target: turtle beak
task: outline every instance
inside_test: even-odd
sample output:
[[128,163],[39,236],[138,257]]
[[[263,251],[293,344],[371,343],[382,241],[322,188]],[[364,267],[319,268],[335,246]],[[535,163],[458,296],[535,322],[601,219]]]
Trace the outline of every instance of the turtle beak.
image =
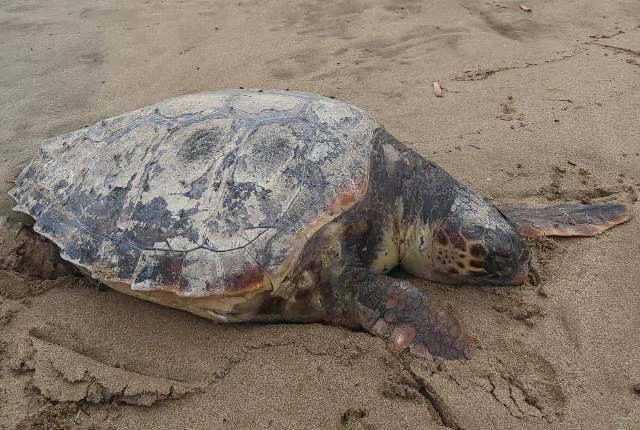
[[518,263],[518,268],[515,272],[513,276],[511,281],[512,285],[520,285],[525,283],[529,278],[531,254],[526,244],[521,250]]
[[519,260],[520,265],[520,269],[516,271],[513,280],[515,285],[519,285],[524,283],[528,280],[530,271],[531,252],[526,245],[522,248]]
[[528,279],[529,272],[528,267],[528,265],[526,265],[513,276],[511,280],[508,284],[513,285],[520,285],[525,283]]
[[527,281],[529,274],[529,266],[531,255],[527,246],[523,243],[520,248],[509,252],[495,252],[488,255],[485,261],[485,268],[487,272],[493,275],[490,282],[496,285],[520,285]]

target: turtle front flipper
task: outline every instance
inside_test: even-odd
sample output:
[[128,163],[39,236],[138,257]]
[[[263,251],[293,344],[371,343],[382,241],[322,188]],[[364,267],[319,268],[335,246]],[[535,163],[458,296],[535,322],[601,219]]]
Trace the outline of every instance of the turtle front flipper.
[[355,318],[362,327],[373,334],[389,339],[393,346],[399,349],[410,347],[420,350],[428,350],[432,355],[450,359],[458,359],[469,358],[474,339],[464,328],[459,321],[450,311],[436,304],[425,294],[406,281],[383,275],[368,274],[366,281],[354,284]]
[[629,220],[630,216],[626,205],[615,203],[604,203],[584,204],[576,202],[544,206],[538,206],[522,204],[498,203],[494,205],[502,214],[517,226],[520,234],[527,237],[558,236],[595,236],[606,230]]

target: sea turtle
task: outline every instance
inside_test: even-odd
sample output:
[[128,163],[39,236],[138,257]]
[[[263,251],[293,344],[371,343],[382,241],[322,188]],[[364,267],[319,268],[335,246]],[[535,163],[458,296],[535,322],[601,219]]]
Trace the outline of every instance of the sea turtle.
[[629,219],[623,204],[568,204],[545,207],[494,204],[452,178],[443,169],[400,143],[369,114],[349,104],[316,95],[289,91],[236,90],[184,96],[168,100],[45,141],[10,192],[17,203],[15,210],[29,214],[35,221],[33,229],[59,246],[63,258],[101,282],[123,293],[223,322],[325,322],[360,328],[388,339],[399,348],[410,346],[449,358],[467,357],[473,341],[450,310],[439,306],[408,281],[385,275],[398,265],[418,277],[439,282],[509,285],[526,281],[531,252],[518,234],[591,235]]

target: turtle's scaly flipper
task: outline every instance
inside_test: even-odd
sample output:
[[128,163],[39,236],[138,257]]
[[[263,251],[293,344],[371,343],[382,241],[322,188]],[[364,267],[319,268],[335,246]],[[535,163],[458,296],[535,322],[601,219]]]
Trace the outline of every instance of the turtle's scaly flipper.
[[375,335],[387,338],[398,349],[410,347],[427,350],[433,355],[451,359],[469,358],[471,347],[474,341],[471,335],[466,332],[457,318],[448,310],[434,303],[429,297],[406,281],[383,275],[368,275],[367,282],[358,283],[355,289],[356,311],[356,320],[368,331]]
[[630,216],[627,208],[624,204],[610,203],[580,204],[576,202],[544,206],[538,206],[522,204],[500,203],[495,204],[496,208],[506,217],[518,226],[520,234],[527,237],[556,236],[594,236],[606,230],[629,220]]

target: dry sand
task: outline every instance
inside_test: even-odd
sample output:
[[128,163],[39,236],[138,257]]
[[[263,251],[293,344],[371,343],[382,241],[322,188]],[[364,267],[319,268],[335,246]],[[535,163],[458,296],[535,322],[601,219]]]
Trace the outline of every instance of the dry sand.
[[[524,12],[516,1],[358,0],[289,2],[284,0],[191,1],[136,1],[0,0],[0,217],[0,293],[0,428],[378,428],[441,428],[640,429],[640,396],[632,387],[640,382],[640,208],[635,201],[640,179],[640,4],[636,1],[526,0],[533,12]],[[45,138],[172,96],[241,86],[296,89],[340,98],[373,112],[389,131],[466,183],[495,198],[518,200],[604,199],[628,202],[636,219],[594,239],[548,240],[535,245],[543,264],[543,285],[512,288],[447,287],[414,280],[444,303],[453,305],[468,328],[478,337],[481,347],[471,361],[453,362],[389,351],[380,339],[340,328],[320,325],[220,326],[181,312],[145,303],[65,274],[48,245],[18,230],[7,191],[11,180]],[[445,87],[444,98],[435,98],[431,85],[436,79]]]

